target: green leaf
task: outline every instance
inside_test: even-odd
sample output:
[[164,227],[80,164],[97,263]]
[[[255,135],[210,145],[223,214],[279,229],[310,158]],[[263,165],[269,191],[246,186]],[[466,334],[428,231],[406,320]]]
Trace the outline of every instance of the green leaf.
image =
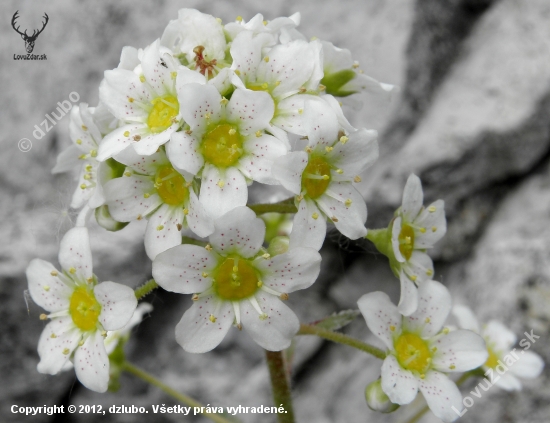
[[344,310],[333,314],[313,324],[317,326],[331,331],[338,330],[352,322],[360,314],[359,310]]

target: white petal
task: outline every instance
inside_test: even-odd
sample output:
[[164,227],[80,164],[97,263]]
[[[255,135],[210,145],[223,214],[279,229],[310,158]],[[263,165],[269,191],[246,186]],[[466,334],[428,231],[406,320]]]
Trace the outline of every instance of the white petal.
[[[446,233],[446,220],[443,200],[438,200],[429,206],[423,209],[415,220],[414,225],[425,229],[424,233],[415,228],[415,248],[425,249],[426,248],[432,248],[436,242],[440,240]],[[435,211],[429,211],[434,209],[435,207]]]
[[405,316],[408,316],[415,312],[418,306],[418,292],[416,286],[406,275],[402,270],[400,273],[400,285],[401,289],[400,300],[398,305],[398,309],[401,314]]
[[157,40],[143,50],[143,53],[141,61],[142,70],[147,82],[159,97],[174,92],[174,83],[171,77],[170,71],[167,67],[162,65],[160,47],[160,40]]
[[257,300],[261,310],[265,314],[262,318],[248,300],[244,300],[240,302],[240,307],[241,321],[244,328],[259,345],[263,348],[270,351],[279,351],[289,347],[293,338],[299,330],[300,324],[294,312],[289,308],[278,298],[263,291],[259,291],[255,296]]
[[81,167],[78,180],[77,185],[72,197],[70,206],[74,209],[78,209],[82,207],[91,198],[94,193],[96,189],[92,184],[97,182],[94,177],[90,180],[84,178],[90,174],[97,175],[97,168],[99,163],[96,161],[87,161],[92,167],[92,171],[88,172],[85,165]]
[[402,405],[411,403],[416,397],[418,390],[418,380],[411,372],[402,368],[401,367],[393,355],[388,355],[384,361],[381,370],[381,386],[383,390],[393,403]]
[[197,175],[197,174],[204,164],[204,159],[199,149],[200,147],[199,141],[191,135],[189,135],[185,132],[176,132],[171,135],[170,141],[166,145],[166,152],[173,166],[184,171],[188,172],[193,175]]
[[308,101],[305,105],[303,126],[308,137],[308,145],[315,149],[319,149],[323,150],[327,147],[333,145],[337,139],[339,128],[338,122],[335,114],[330,106],[325,102],[314,101],[312,102]]
[[265,224],[263,220],[256,217],[256,214],[250,209],[246,207],[238,207],[224,215],[215,221],[215,231],[210,235],[209,240],[213,248],[225,256],[235,253],[245,258],[251,257],[257,254],[261,247],[264,240],[265,230]]
[[110,214],[118,221],[127,222],[146,216],[157,208],[162,202],[154,187],[152,177],[135,174],[129,177],[125,176],[113,179],[104,185],[104,192],[109,210]]
[[71,145],[64,150],[58,155],[55,167],[51,170],[53,174],[61,173],[71,171],[78,168],[82,165],[82,161],[78,158],[83,154],[81,149],[74,145]]
[[433,356],[433,365],[434,369],[444,372],[463,372],[474,369],[482,365],[487,361],[488,355],[487,349],[484,340],[477,334],[469,330],[459,329],[438,337],[429,346],[438,348]]
[[317,207],[315,203],[310,199],[304,198],[298,205],[298,211],[294,217],[292,230],[290,236],[290,243],[289,245],[291,250],[298,247],[309,247],[318,250],[322,247],[326,234],[326,222],[325,217]]
[[204,85],[193,83],[182,86],[178,94],[180,102],[180,111],[186,123],[190,125],[192,131],[202,135],[206,129],[209,122],[216,122],[220,120],[222,116],[222,110],[220,102],[222,97],[214,86],[208,84]]
[[461,305],[454,305],[452,311],[453,315],[454,315],[458,322],[458,326],[462,329],[470,330],[476,333],[480,333],[480,329],[478,321],[471,309],[465,306]]
[[[123,69],[106,70],[104,81],[100,84],[99,91],[100,101],[105,104],[111,113],[118,119],[128,122],[145,122],[148,116],[147,110],[154,95],[149,85],[140,81],[139,75],[132,71]],[[132,98],[132,103],[128,100]]]
[[176,87],[178,94],[181,88],[187,84],[194,83],[203,85],[207,83],[206,77],[199,72],[190,69],[186,67],[181,67],[178,72],[176,79]]
[[157,171],[158,167],[169,164],[170,163],[163,151],[149,155],[141,155],[136,152],[134,148],[127,148],[113,158],[119,162],[129,167],[136,172],[145,175],[155,175]]
[[[102,137],[95,123],[89,113],[87,103],[81,103],[81,104],[72,108],[70,114],[69,135],[74,145],[80,149],[82,153],[89,153],[92,149],[97,149],[99,141],[101,141]],[[84,121],[83,117],[86,117],[86,122]]]
[[403,263],[406,261],[401,253],[400,248],[399,236],[401,231],[402,225],[402,218],[399,216],[394,219],[392,226],[392,237],[391,239],[393,252],[396,259],[399,263]]
[[238,125],[239,131],[241,135],[246,135],[253,134],[257,131],[269,128],[274,112],[274,101],[268,93],[261,91],[256,91],[236,89],[232,95],[230,100],[226,108],[227,120]]
[[304,125],[304,112],[305,102],[315,101],[319,102],[323,101],[319,97],[307,94],[297,94],[286,98],[278,102],[275,115],[272,120],[272,124],[288,132],[302,136],[306,136],[307,134]]
[[248,197],[248,190],[245,178],[237,168],[228,168],[224,170],[220,170],[214,166],[207,164],[203,169],[199,200],[207,213],[211,218],[216,219],[228,212],[237,207],[246,205]]
[[106,391],[108,387],[109,375],[109,361],[104,344],[104,339],[100,331],[96,331],[88,337],[84,344],[76,349],[74,357],[74,366],[77,378],[86,387],[91,390],[102,393]]
[[94,287],[94,294],[97,301],[101,304],[102,308],[99,319],[105,330],[110,331],[120,329],[126,325],[132,316],[137,306],[137,301],[134,290],[127,286],[118,283],[106,281],[99,284]]
[[462,396],[455,383],[442,373],[435,371],[429,371],[426,375],[425,379],[418,380],[419,387],[430,409],[435,416],[446,422],[451,422],[457,419],[463,408]]
[[[335,113],[337,117],[340,126],[350,133],[351,133],[357,130],[352,126],[344,115],[342,108],[339,102],[331,95],[323,95],[319,97],[329,104]],[[369,130],[370,133],[374,131]]]
[[315,249],[298,247],[289,252],[274,257],[268,260],[260,258],[255,261],[256,268],[261,271],[264,285],[280,293],[290,293],[298,290],[307,288],[314,283],[320,271],[321,256]]
[[[182,346],[185,351],[193,353],[200,353],[207,352],[215,348],[223,339],[229,330],[234,320],[233,308],[231,302],[227,301],[221,301],[212,296],[200,297],[185,313],[176,327],[176,341]],[[215,322],[210,321],[212,315],[215,317]]]
[[[45,327],[40,337],[38,345],[38,352],[40,359],[37,369],[40,373],[51,374],[57,374],[63,367],[66,363],[74,349],[76,348],[81,337],[81,333],[75,326],[70,316],[67,316],[59,318],[55,318],[49,323]],[[66,354],[62,354],[65,350]]]
[[214,224],[212,219],[207,214],[203,207],[200,203],[195,193],[191,189],[189,193],[188,214],[186,215],[186,219],[189,229],[194,233],[200,237],[208,237],[214,230]]
[[425,339],[433,336],[440,331],[444,324],[451,309],[451,297],[447,288],[437,281],[429,280],[421,284],[418,289],[419,298],[417,311],[403,320],[408,331],[414,332],[418,331],[420,336]]
[[511,372],[507,372],[503,374],[500,374],[494,371],[492,371],[493,376],[492,377],[495,385],[504,390],[509,391],[518,391],[522,389],[522,385],[520,380]]
[[388,295],[382,292],[376,291],[362,296],[358,301],[358,307],[366,321],[367,325],[373,334],[382,340],[388,349],[393,350],[393,336],[401,332],[401,326],[402,318],[397,308],[391,301]]
[[299,195],[301,191],[301,180],[303,172],[308,163],[308,156],[306,152],[302,151],[292,152],[280,157],[273,162],[272,170],[272,174],[283,186],[294,194]]
[[132,70],[140,64],[140,61],[138,57],[138,51],[136,48],[129,46],[124,46],[121,53],[120,60],[118,67],[123,69]]
[[420,211],[423,204],[423,193],[420,179],[415,174],[411,174],[408,179],[404,189],[401,212],[404,218],[405,222],[413,222]]
[[431,279],[434,273],[434,269],[432,260],[426,253],[419,250],[413,250],[412,254],[409,260],[404,263],[402,267],[404,272],[412,279],[416,278],[415,282],[419,285],[423,282],[427,280]]
[[209,276],[203,276],[203,273],[211,274],[212,270],[217,266],[218,262],[216,255],[199,246],[185,244],[174,247],[160,254],[154,259],[152,273],[155,280],[162,288],[168,291],[185,294],[201,293],[210,287],[213,279]]
[[[169,127],[163,131],[158,133],[147,133],[142,135],[140,142],[133,142],[133,147],[138,154],[143,155],[151,155],[156,152],[160,146],[166,143],[170,140],[171,134],[175,132],[179,127],[182,123],[180,121],[176,121]],[[129,137],[133,138],[132,133]]]
[[71,273],[71,269],[75,269],[77,273],[73,273],[73,278],[83,280],[92,277],[92,257],[89,240],[88,229],[83,227],[76,227],[69,230],[61,240],[59,254],[59,259],[62,269]]
[[232,78],[234,75],[233,71],[229,68],[223,68],[219,73],[208,81],[208,83],[216,87],[217,90],[225,96],[229,91],[232,87]]
[[[331,219],[338,230],[347,237],[353,240],[363,237],[368,233],[365,224],[367,217],[367,210],[365,202],[360,193],[354,188],[350,182],[331,182],[327,189],[326,193],[317,198],[316,201],[321,210]],[[348,199],[352,203],[345,204]]]
[[253,33],[249,31],[243,31],[233,40],[230,51],[233,61],[231,69],[239,71],[241,77],[243,81],[255,82],[256,70],[262,59],[261,54],[263,43],[263,37],[254,37]]
[[377,132],[373,130],[368,130],[363,128],[348,135],[348,139],[344,144],[340,142],[335,144],[332,151],[327,154],[328,161],[334,166],[343,170],[342,176],[352,179],[357,175],[361,174],[377,160],[379,152],[377,138]]
[[516,335],[500,322],[495,320],[491,320],[483,327],[481,333],[484,339],[486,340],[488,347],[492,348],[496,352],[508,352],[515,343],[516,343],[517,339]]
[[287,149],[284,143],[278,139],[272,136],[263,134],[261,137],[251,136],[244,142],[243,146],[245,153],[239,160],[239,167],[242,172],[248,178],[261,183],[274,185],[279,183],[273,176],[272,171],[273,161],[287,153]]
[[541,357],[537,354],[530,351],[522,351],[518,353],[519,357],[519,360],[511,365],[510,370],[513,374],[521,378],[529,379],[533,379],[539,376],[543,369],[545,364]]
[[[54,266],[48,262],[40,259],[33,259],[30,263],[26,270],[26,274],[30,293],[32,298],[35,303],[47,311],[51,312],[55,312],[68,309],[71,296],[73,292],[73,288],[62,282],[61,277],[68,282],[66,277],[56,270]],[[59,276],[52,276],[52,272],[57,275]]]
[[147,128],[147,125],[143,123],[132,123],[118,128],[107,134],[99,146],[97,156],[97,161],[104,161],[114,156],[135,143],[133,136],[143,133]]
[[167,204],[162,204],[149,218],[145,234],[144,244],[147,255],[152,260],[160,253],[181,244],[182,240],[181,235],[181,229],[183,224],[184,216],[183,209],[179,206],[174,206]]

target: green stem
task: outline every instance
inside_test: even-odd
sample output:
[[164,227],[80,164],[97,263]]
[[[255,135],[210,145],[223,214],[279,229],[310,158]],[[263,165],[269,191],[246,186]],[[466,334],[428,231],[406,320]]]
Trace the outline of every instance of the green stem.
[[144,297],[154,290],[155,289],[159,287],[159,286],[154,279],[151,279],[144,284],[139,287],[135,289],[135,295],[138,300],[142,299]]
[[[200,408],[205,406],[193,398],[192,398],[175,390],[148,373],[127,362],[123,362],[122,369],[131,374],[155,386],[182,403],[192,407],[196,407]],[[202,412],[200,413],[217,423],[233,423],[220,415],[211,413]]]
[[269,204],[256,204],[248,205],[249,208],[253,210],[257,214],[261,214],[274,212],[277,213],[297,213],[297,209],[294,203],[294,197],[290,198],[277,203]]
[[275,407],[284,407],[284,413],[278,413],[278,423],[294,423],[294,417],[291,394],[289,377],[283,351],[272,352],[266,350],[266,357],[271,379]]
[[328,340],[350,346],[372,355],[382,360],[386,358],[386,353],[382,350],[378,348],[341,333],[332,331],[318,327],[314,325],[301,324],[298,335],[315,335]]
[[[417,423],[424,415],[426,413],[429,411],[429,406],[426,406],[421,409],[409,419],[406,423]],[[472,371],[465,373],[455,382],[457,386],[461,386],[466,380],[475,375],[476,374]]]

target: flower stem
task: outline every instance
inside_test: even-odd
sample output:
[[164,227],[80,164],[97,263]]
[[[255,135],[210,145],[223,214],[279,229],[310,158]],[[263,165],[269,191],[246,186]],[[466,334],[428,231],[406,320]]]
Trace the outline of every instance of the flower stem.
[[[429,411],[429,407],[427,405],[421,409],[409,419],[406,423],[416,423],[423,417],[425,413]],[[455,382],[457,386],[459,386],[463,384],[469,377],[476,375],[471,371],[466,373],[465,373]]]
[[151,279],[144,284],[139,287],[135,289],[135,295],[138,300],[142,299],[144,297],[150,293],[155,289],[159,287],[159,286],[154,279]]
[[[182,403],[195,408],[204,408],[204,405],[192,398],[182,393],[178,392],[153,376],[143,370],[138,368],[130,363],[124,362],[122,366],[122,369],[131,374],[155,386]],[[233,423],[221,415],[212,413],[200,412],[205,416],[217,423]]]
[[386,358],[386,353],[382,350],[378,348],[341,333],[332,331],[318,327],[314,325],[301,324],[300,329],[297,335],[315,335],[328,340],[350,346],[372,355],[382,360]]
[[249,208],[253,210],[257,214],[261,214],[274,212],[277,213],[297,213],[297,209],[294,203],[294,197],[290,198],[277,203],[269,204],[256,204],[248,205]]
[[272,352],[266,350],[266,357],[271,379],[271,381],[275,406],[284,408],[283,412],[278,413],[278,423],[294,423],[294,417],[291,394],[289,377],[283,351]]

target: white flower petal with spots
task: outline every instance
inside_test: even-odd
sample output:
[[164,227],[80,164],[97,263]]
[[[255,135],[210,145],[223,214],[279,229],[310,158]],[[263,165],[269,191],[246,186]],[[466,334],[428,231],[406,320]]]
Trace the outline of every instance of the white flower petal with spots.
[[394,356],[390,355],[384,361],[381,370],[382,381],[381,385],[383,390],[393,403],[402,405],[404,404],[408,404],[413,401],[417,394],[419,381],[411,372],[403,369],[399,364]]
[[290,235],[290,250],[299,247],[309,247],[318,251],[322,247],[326,234],[326,219],[313,200],[305,198],[298,203],[298,211],[294,217],[292,231]]
[[384,342],[384,343],[390,350],[393,346],[393,339],[394,333],[399,333],[401,329],[401,316],[396,306],[391,301],[387,294],[380,292],[374,292],[372,293],[363,295],[358,301],[359,309],[363,315],[371,332]]
[[427,281],[418,288],[418,308],[414,313],[404,319],[407,330],[419,332],[423,338],[431,337],[437,334],[442,328],[451,310],[451,297],[447,288],[440,283],[432,280],[433,281]]
[[69,278],[62,277],[52,264],[40,259],[33,259],[29,265],[26,271],[30,294],[34,302],[48,312],[57,312],[68,308],[71,294],[73,290],[72,283]]
[[430,371],[424,379],[419,380],[419,388],[432,412],[439,418],[445,422],[452,422],[459,418],[459,413],[463,410],[462,396],[456,384],[445,375],[436,371]]
[[444,372],[464,372],[472,369],[472,363],[483,363],[487,360],[488,356],[483,339],[475,333],[469,330],[455,330],[441,336],[431,342],[431,348],[436,347],[437,349],[433,356],[433,365],[434,369]]
[[185,216],[182,207],[174,207],[168,204],[162,204],[149,218],[145,234],[144,244],[147,255],[152,260],[160,253],[181,244],[181,231]]
[[280,157],[273,162],[272,173],[275,178],[278,179],[283,186],[294,194],[299,195],[301,191],[302,175],[303,171],[308,163],[308,156],[306,152],[299,151],[297,152],[292,152]]
[[82,336],[81,332],[76,328],[70,316],[66,316],[54,319],[46,325],[40,337],[38,345],[38,353],[40,357],[40,361],[36,369],[41,373],[53,375],[59,373],[67,362],[71,354],[77,346]]
[[109,360],[104,343],[104,338],[100,332],[96,331],[87,338],[83,345],[76,349],[73,363],[77,377],[82,384],[89,389],[101,393],[106,392],[108,387],[109,375]]
[[137,306],[137,301],[133,288],[113,282],[107,281],[99,284],[94,287],[94,292],[96,299],[101,306],[101,312],[98,318],[104,329],[109,331],[121,329],[131,318]]
[[86,280],[92,276],[92,256],[89,241],[89,237],[87,229],[83,227],[77,227],[68,231],[60,242],[59,261],[62,268],[66,270],[76,278],[82,280]]

